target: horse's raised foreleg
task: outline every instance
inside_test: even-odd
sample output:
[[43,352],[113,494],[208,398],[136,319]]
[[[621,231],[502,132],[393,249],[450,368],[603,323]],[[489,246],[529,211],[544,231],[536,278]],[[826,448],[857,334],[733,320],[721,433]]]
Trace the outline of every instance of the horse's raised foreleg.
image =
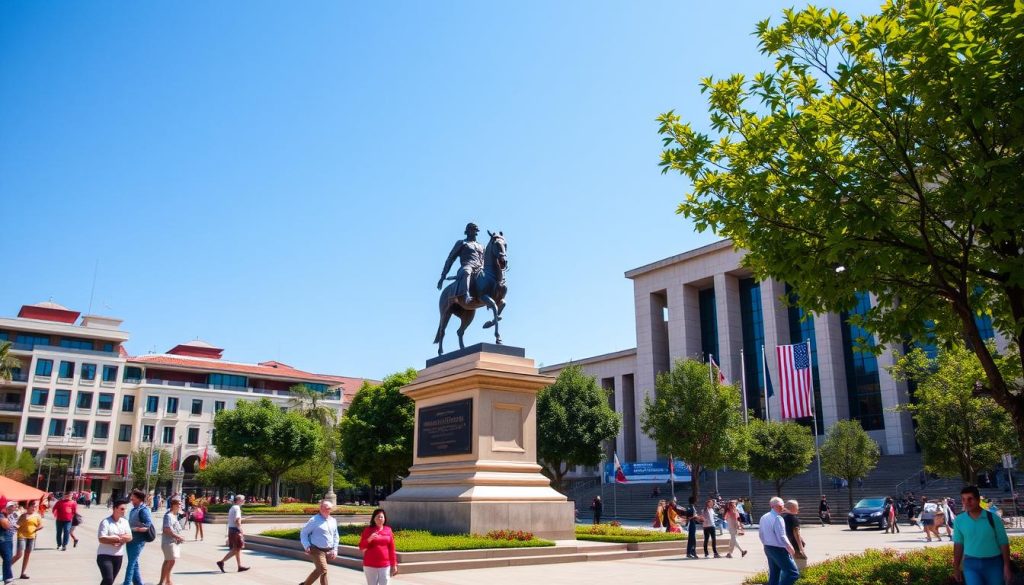
[[485,323],[483,328],[488,328],[493,325],[495,329],[495,343],[500,345],[502,343],[499,331],[498,324],[500,320],[498,304],[488,295],[482,295],[480,298],[492,312],[492,320]]

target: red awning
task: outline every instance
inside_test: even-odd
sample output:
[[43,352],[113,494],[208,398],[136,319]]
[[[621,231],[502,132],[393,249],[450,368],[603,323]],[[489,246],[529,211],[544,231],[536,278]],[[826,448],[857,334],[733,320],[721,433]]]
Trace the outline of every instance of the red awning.
[[0,495],[9,500],[23,501],[32,500],[37,500],[46,494],[46,492],[8,478],[0,476]]

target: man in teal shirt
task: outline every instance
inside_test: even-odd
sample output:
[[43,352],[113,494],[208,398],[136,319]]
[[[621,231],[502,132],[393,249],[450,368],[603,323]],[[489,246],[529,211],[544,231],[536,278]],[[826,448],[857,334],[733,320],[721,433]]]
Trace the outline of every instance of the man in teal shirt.
[[954,549],[954,579],[967,585],[1004,585],[1011,580],[1011,564],[1008,538],[1000,517],[980,507],[981,500],[978,488],[974,486],[966,486],[961,491],[962,504],[964,511],[955,518],[953,535]]

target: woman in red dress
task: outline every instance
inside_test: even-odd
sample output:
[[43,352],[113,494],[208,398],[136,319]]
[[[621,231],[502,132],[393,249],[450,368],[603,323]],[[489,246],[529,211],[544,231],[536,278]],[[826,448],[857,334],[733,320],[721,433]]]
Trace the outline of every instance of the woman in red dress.
[[370,525],[363,530],[358,548],[363,551],[363,567],[368,585],[388,585],[391,577],[397,575],[398,571],[393,532],[387,524],[386,515],[384,509],[376,509],[372,512]]

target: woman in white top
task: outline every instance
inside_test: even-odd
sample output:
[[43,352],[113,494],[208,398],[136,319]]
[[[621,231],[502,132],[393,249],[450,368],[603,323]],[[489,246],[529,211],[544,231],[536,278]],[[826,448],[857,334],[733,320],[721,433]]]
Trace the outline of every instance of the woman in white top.
[[737,549],[741,552],[741,556],[745,556],[748,553],[738,544],[738,535],[745,533],[742,524],[742,519],[738,510],[736,500],[730,500],[726,506],[724,517],[730,537],[729,548],[726,557],[731,559],[733,550]]
[[99,545],[97,551],[97,562],[101,575],[101,585],[113,585],[120,571],[124,556],[124,545],[132,540],[132,533],[131,528],[125,515],[127,504],[127,500],[119,499],[113,503],[111,515],[101,521],[98,530]]
[[161,537],[161,547],[164,554],[164,561],[162,565],[159,585],[172,585],[171,578],[171,572],[175,563],[176,559],[180,558],[180,545],[183,541],[181,524],[179,518],[182,503],[180,497],[175,496],[170,499],[169,508],[163,518],[163,527]]

